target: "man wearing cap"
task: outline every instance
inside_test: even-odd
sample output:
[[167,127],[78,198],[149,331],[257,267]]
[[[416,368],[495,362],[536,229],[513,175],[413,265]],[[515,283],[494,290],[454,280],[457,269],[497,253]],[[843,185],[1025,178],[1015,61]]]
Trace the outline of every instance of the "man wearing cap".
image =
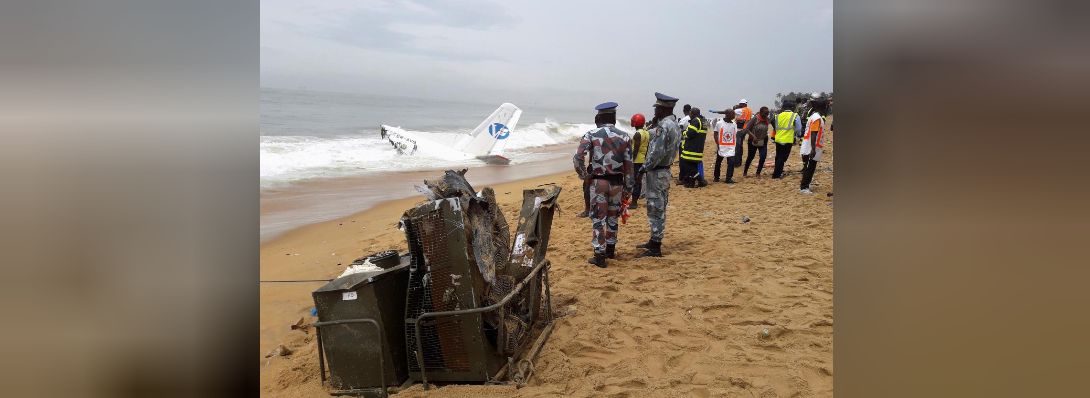
[[[584,181],[590,180],[591,215],[593,232],[591,241],[594,254],[587,262],[602,268],[606,268],[606,258],[614,258],[621,202],[629,197],[633,188],[633,165],[630,147],[630,135],[615,127],[617,103],[607,102],[597,105],[595,120],[596,128],[587,132],[582,138],[573,159],[575,170]],[[589,156],[589,165],[583,162]]]
[[649,147],[644,164],[643,189],[651,235],[648,242],[637,246],[637,248],[646,249],[635,257],[662,257],[661,244],[664,234],[666,215],[671,179],[670,168],[680,142],[681,131],[673,112],[674,106],[679,99],[656,92],[655,115],[651,122]]
[[748,102],[745,98],[741,98],[739,102],[736,109],[740,109],[742,111],[740,113],[736,113],[737,116],[736,121],[737,128],[740,129],[744,128],[744,125],[752,118],[753,114],[752,110],[748,106]]
[[822,151],[824,143],[824,136],[827,130],[826,121],[824,116],[827,114],[827,103],[823,100],[820,99],[811,101],[812,105],[812,113],[809,115],[806,130],[802,139],[801,153],[808,156],[806,165],[805,165],[800,183],[800,193],[805,194],[812,194],[810,187],[817,164],[822,159]]
[[781,111],[774,117],[775,125],[774,129],[770,130],[771,137],[775,144],[775,156],[774,169],[772,179],[781,179],[783,176],[784,166],[790,155],[793,144],[802,133],[802,125],[801,120],[798,115],[794,112],[795,104],[793,100],[785,100],[782,107]]

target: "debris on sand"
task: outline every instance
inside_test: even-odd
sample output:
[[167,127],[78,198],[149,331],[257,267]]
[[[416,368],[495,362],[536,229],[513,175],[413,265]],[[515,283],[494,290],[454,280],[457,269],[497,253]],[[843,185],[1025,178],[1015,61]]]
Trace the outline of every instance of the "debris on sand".
[[302,316],[296,323],[290,326],[291,330],[299,330],[306,334],[309,334],[309,329],[311,325],[305,322],[305,320]]

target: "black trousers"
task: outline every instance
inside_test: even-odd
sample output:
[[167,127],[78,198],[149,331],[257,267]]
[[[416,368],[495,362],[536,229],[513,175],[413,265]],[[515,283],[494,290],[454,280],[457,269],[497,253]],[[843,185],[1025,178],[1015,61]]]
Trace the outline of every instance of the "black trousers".
[[[717,153],[715,162],[714,167],[714,171],[713,176],[715,181],[719,181],[720,177],[721,164],[724,158],[724,157]],[[731,163],[728,161],[728,165]]]
[[809,189],[811,183],[817,166],[817,161],[808,158],[806,165],[803,170],[801,179],[800,184],[800,189]]
[[775,178],[780,178],[783,176],[784,166],[790,155],[793,145],[790,143],[776,143],[776,148],[774,169],[772,177]]
[[642,163],[634,163],[634,185],[632,195],[631,203],[636,203],[641,195],[642,189],[642,180],[641,176],[643,165]]
[[767,153],[767,139],[766,141],[766,145],[761,146],[757,146],[750,142],[748,149],[748,153],[744,169],[744,175],[748,175],[748,171],[750,167],[755,154],[759,152],[759,156],[758,165],[756,169],[756,175],[760,175],[763,169],[764,163],[766,161]]
[[679,180],[683,183],[687,183],[694,180],[693,176],[697,173],[697,167],[698,161],[689,160],[681,159],[679,162]]

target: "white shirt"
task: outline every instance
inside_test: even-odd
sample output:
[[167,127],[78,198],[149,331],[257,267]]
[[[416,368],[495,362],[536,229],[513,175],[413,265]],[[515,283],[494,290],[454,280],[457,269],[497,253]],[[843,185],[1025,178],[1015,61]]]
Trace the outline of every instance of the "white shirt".
[[678,122],[682,132],[682,136],[684,133],[687,129],[690,120],[690,116],[686,115],[684,117],[679,119]]
[[[815,161],[821,160],[822,148],[827,130],[824,118],[818,112],[812,112],[808,119],[805,128],[801,150],[801,154],[806,155],[812,155],[811,159]],[[818,131],[811,131],[811,126],[815,126],[815,120]],[[817,134],[817,137],[812,137],[812,134]]]
[[724,157],[730,157],[735,155],[737,134],[737,125],[733,122],[727,122],[723,120],[719,120],[715,126],[717,137],[717,146],[721,141],[726,145],[718,145],[718,155]]

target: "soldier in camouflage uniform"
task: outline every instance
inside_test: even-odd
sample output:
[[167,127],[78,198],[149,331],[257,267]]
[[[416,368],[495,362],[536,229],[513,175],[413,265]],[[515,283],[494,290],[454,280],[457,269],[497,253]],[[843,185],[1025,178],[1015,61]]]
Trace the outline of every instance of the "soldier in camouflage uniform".
[[635,257],[662,257],[661,244],[664,234],[666,215],[671,178],[670,167],[674,160],[681,138],[681,131],[676,118],[672,112],[678,99],[656,92],[655,115],[652,121],[652,127],[649,131],[651,137],[647,153],[645,157],[643,189],[651,233],[649,241],[636,247],[646,250]]
[[[583,136],[573,159],[575,169],[582,180],[590,180],[591,215],[593,228],[592,246],[595,254],[587,262],[602,268],[606,267],[606,258],[614,258],[619,216],[621,212],[620,206],[623,199],[627,199],[631,193],[634,185],[633,175],[634,171],[630,146],[630,135],[614,127],[617,103],[607,102],[596,106],[597,113],[595,120],[597,128],[588,132]],[[590,158],[589,169],[584,161],[588,155]]]

